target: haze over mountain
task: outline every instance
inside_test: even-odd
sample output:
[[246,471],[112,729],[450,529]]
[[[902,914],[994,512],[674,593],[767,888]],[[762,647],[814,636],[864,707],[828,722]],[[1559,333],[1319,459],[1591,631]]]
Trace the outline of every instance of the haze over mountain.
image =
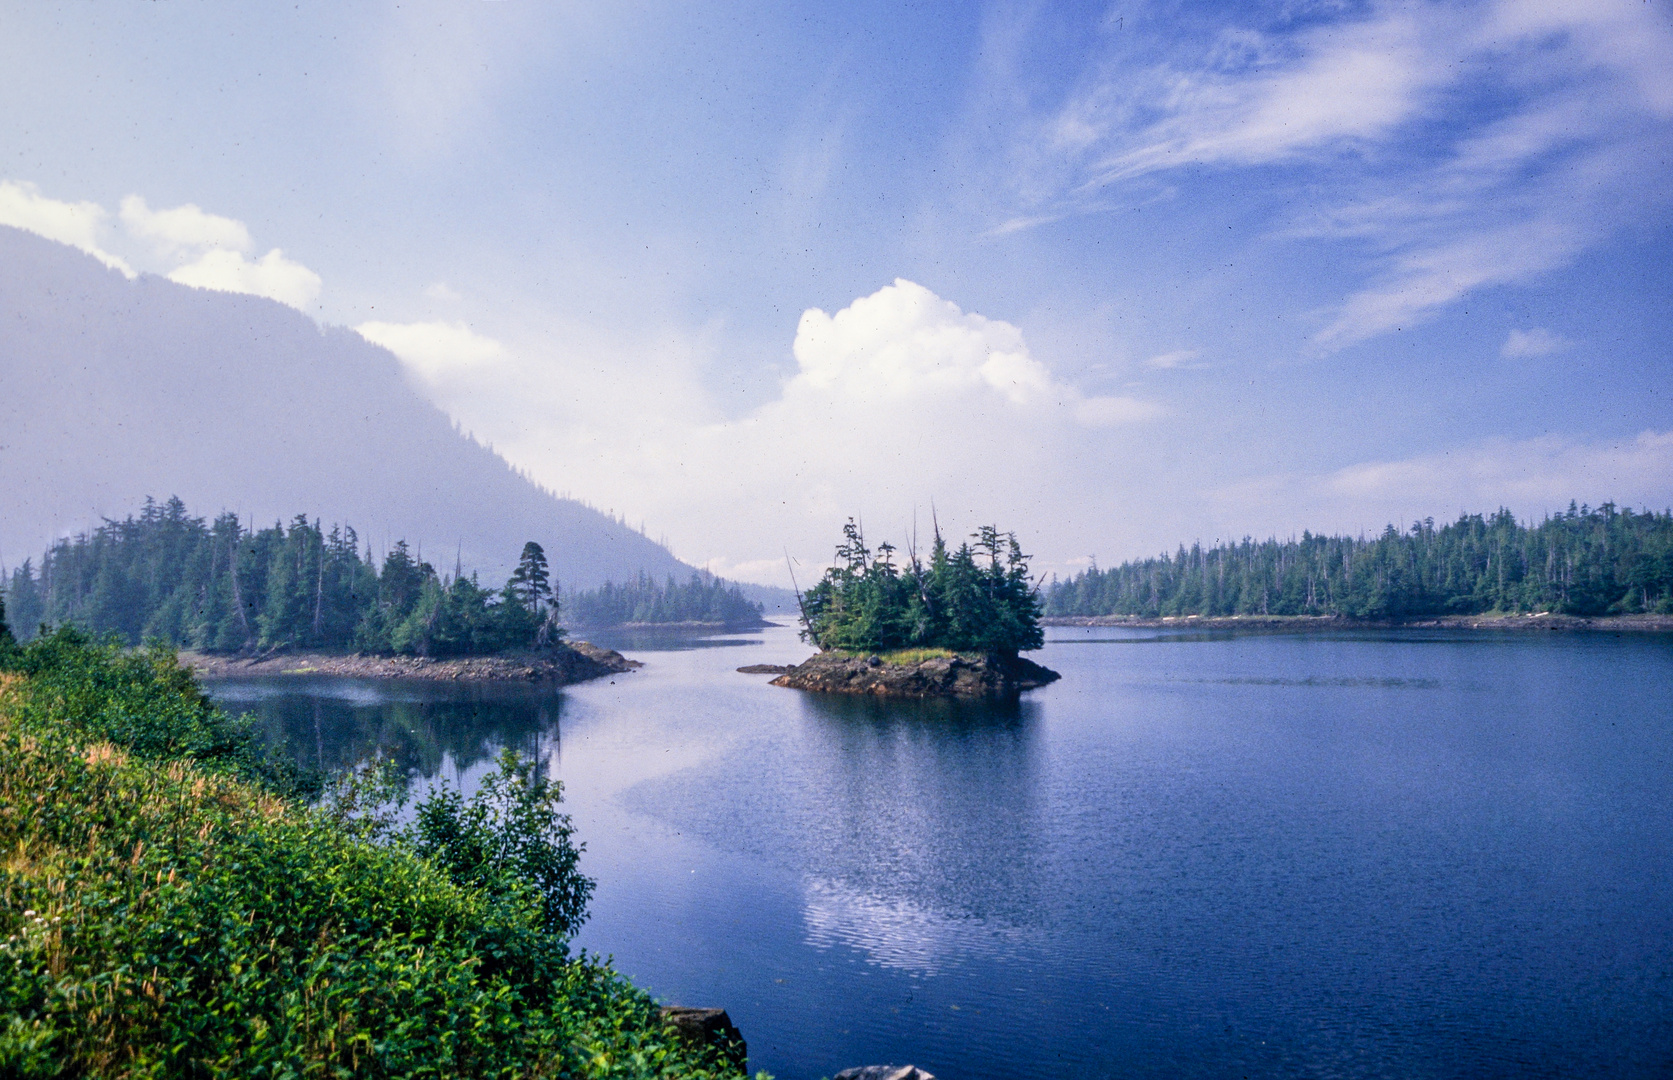
[[301,513],[351,525],[379,553],[404,537],[441,569],[452,569],[456,556],[496,585],[530,538],[543,544],[563,585],[585,587],[646,573],[684,577],[693,569],[625,523],[538,487],[410,388],[394,355],[345,328],[322,328],[306,315],[267,298],[193,288],[150,274],[131,279],[84,253],[18,229],[0,227],[0,557],[9,567],[39,553],[51,539],[133,512],[146,496],[180,496],[194,514],[211,516],[225,508],[260,526]]

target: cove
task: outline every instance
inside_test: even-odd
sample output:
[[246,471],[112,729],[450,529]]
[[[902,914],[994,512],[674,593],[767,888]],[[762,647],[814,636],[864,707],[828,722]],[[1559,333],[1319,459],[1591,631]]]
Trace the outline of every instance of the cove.
[[502,744],[542,755],[560,779],[598,889],[578,945],[614,956],[621,970],[667,1003],[725,1006],[749,1040],[752,1064],[787,1080],[812,1080],[853,1064],[911,1061],[942,1077],[1271,1077],[1660,1076],[1673,1068],[1673,635],[1501,634],[1455,630],[1256,634],[1057,627],[1035,657],[1064,678],[1011,702],[902,701],[803,694],[733,670],[748,663],[794,663],[809,652],[783,627],[725,639],[637,635],[599,642],[647,663],[641,671],[557,691],[289,677],[211,682],[211,693],[228,709],[251,713],[303,761],[339,768],[380,744],[420,782],[473,782]]

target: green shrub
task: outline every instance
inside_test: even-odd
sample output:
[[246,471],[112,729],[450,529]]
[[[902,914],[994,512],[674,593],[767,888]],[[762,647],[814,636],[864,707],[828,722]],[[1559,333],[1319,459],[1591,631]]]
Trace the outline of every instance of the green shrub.
[[[555,923],[549,884],[574,869],[555,795],[512,759],[473,817],[472,804],[451,802],[431,815],[460,822],[471,843],[549,872],[526,883],[511,873],[479,881],[461,870],[446,844],[427,848],[402,832],[359,827],[333,810],[309,808],[160,650],[129,657],[63,631],[6,658],[0,694],[0,1076],[194,1077],[717,1077],[736,1074],[716,1056],[686,1047],[661,1023],[650,998],[593,957],[570,958]],[[575,889],[558,895],[564,930],[579,919]]]

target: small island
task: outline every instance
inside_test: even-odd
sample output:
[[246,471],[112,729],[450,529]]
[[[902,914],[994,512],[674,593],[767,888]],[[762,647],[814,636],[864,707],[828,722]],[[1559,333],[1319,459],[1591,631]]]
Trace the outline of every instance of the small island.
[[807,594],[799,594],[804,638],[821,651],[799,665],[782,670],[772,685],[813,691],[907,697],[1001,697],[1058,680],[1059,674],[1018,655],[1043,646],[1038,588],[1029,578],[1027,560],[1014,535],[986,525],[955,550],[949,550],[937,526],[927,562],[910,547],[903,567],[895,564],[896,547],[886,542],[873,551],[866,544],[861,528],[851,518],[844,528],[844,543],[836,549],[837,562]]

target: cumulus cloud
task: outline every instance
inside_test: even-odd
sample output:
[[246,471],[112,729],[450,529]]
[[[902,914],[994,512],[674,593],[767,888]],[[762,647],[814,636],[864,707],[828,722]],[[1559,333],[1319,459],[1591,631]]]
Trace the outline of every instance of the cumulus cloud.
[[370,321],[354,327],[363,337],[390,350],[411,369],[426,380],[437,381],[456,374],[471,372],[504,359],[507,353],[500,341],[474,332],[463,322],[424,322],[404,324]]
[[[549,417],[544,428],[515,432],[508,399],[497,418],[480,402],[463,419],[520,461],[552,463],[548,482],[577,492],[600,506],[630,504],[657,521],[681,523],[674,549],[685,559],[749,577],[783,580],[783,546],[805,561],[829,558],[834,527],[849,515],[859,515],[880,535],[899,541],[916,513],[927,534],[932,505],[945,525],[960,531],[988,521],[1019,528],[1045,519],[1071,475],[1119,467],[1121,439],[1133,437],[1165,413],[1158,403],[1134,397],[1086,395],[1034,357],[1020,327],[963,309],[915,282],[898,280],[833,312],[810,308],[800,317],[791,350],[796,365],[771,399],[738,415],[721,415],[688,377],[703,351],[687,345],[665,373],[648,376],[648,362],[577,355],[557,377],[518,379],[519,385],[549,387],[550,401],[516,403],[517,415]],[[483,391],[461,380],[454,391],[463,398]]]
[[462,299],[462,295],[457,291],[444,282],[438,281],[426,287],[423,294],[429,299],[446,302],[455,302]]
[[1567,350],[1574,344],[1568,339],[1541,327],[1536,327],[1526,331],[1512,328],[1500,351],[1503,358],[1520,358],[1544,356]]
[[246,226],[240,221],[208,213],[192,203],[170,209],[152,210],[141,195],[129,195],[120,202],[119,217],[129,235],[149,244],[162,256],[175,257],[217,248],[244,252],[252,248],[252,240]]
[[251,261],[240,252],[217,247],[204,252],[199,258],[170,272],[168,278],[178,283],[206,289],[263,296],[305,311],[318,296],[322,284],[320,276],[304,265],[284,257],[280,249],[273,249],[259,259]]
[[0,224],[16,227],[77,248],[97,258],[107,266],[118,270],[131,279],[136,272],[122,259],[104,250],[99,243],[99,234],[109,212],[94,202],[71,203],[44,197],[33,183],[0,180]]

